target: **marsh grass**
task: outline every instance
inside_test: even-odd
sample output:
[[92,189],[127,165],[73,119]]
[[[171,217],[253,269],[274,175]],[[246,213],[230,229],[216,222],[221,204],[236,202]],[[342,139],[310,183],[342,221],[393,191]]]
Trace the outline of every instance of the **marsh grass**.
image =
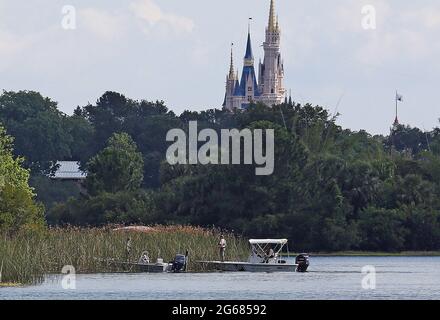
[[[28,233],[10,237],[3,235],[0,239],[0,267],[3,266],[0,272],[0,283],[13,283],[30,284],[42,282],[45,274],[60,274],[63,267],[67,265],[73,266],[77,273],[93,273],[124,272],[128,270],[122,265],[118,266],[108,261],[127,261],[126,243],[128,238],[131,238],[131,249],[129,257],[131,262],[137,262],[143,251],[149,251],[150,261],[154,262],[159,258],[163,258],[165,262],[171,261],[178,252],[184,254],[187,249],[190,256],[189,271],[195,272],[204,271],[196,261],[205,260],[218,260],[218,252],[217,247],[219,232],[215,230],[208,230],[199,228],[182,226],[155,226],[144,232],[123,230],[115,231],[114,228],[90,229],[69,228],[63,229],[50,229],[41,233]],[[227,255],[228,260],[239,260],[246,259],[249,253],[249,246],[245,239],[229,234],[224,234],[228,244]]]

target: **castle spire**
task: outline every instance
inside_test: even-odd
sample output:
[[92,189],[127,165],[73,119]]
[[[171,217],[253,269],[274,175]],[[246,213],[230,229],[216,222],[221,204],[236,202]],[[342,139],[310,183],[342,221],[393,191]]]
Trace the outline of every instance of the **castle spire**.
[[271,0],[270,8],[269,19],[268,29],[270,32],[274,32],[276,29],[276,22],[275,11],[275,7],[274,0]]
[[231,51],[230,66],[229,75],[229,79],[234,79],[235,75],[235,70],[233,60],[233,45],[234,45],[232,42],[231,47]]
[[249,31],[248,35],[247,44],[246,50],[245,59],[253,59],[253,54],[251,40],[251,36]]
[[246,50],[244,61],[245,66],[253,66],[254,64],[254,58],[252,48],[251,35],[250,30],[249,28],[248,34]]

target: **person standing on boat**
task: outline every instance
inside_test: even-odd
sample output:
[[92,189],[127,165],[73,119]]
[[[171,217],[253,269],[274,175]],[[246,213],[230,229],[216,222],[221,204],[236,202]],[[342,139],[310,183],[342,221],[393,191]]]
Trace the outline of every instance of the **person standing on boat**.
[[220,240],[218,244],[220,256],[221,262],[224,262],[225,258],[225,254],[226,244],[227,246],[226,241],[223,235],[221,235]]

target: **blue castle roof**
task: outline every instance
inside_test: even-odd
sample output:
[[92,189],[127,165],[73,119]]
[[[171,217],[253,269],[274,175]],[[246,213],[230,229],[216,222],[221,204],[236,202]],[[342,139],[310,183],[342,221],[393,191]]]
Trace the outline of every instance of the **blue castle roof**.
[[248,35],[247,44],[246,50],[245,59],[253,59],[253,54],[251,42],[251,36],[249,31]]
[[[253,82],[254,92],[254,96],[259,96],[261,95],[258,89],[257,79],[254,66],[245,65],[242,72],[241,81],[237,83],[235,87],[234,96],[238,96],[242,97],[247,96],[247,92],[246,83],[249,76],[252,78]],[[249,31],[248,34],[247,43],[245,56],[244,60],[253,61],[253,53],[252,49],[251,36]]]
[[254,92],[254,96],[259,96],[261,95],[258,89],[257,79],[256,77],[255,70],[253,66],[245,66],[243,69],[241,80],[239,85],[238,86],[238,82],[235,88],[234,96],[246,96],[247,89],[246,87],[246,83],[249,76],[251,76],[251,77],[253,81]]

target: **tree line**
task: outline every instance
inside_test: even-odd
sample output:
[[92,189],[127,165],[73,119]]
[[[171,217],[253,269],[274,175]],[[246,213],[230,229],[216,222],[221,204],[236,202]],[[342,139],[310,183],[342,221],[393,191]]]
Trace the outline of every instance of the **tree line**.
[[[28,181],[33,188],[27,189],[28,215],[41,222],[44,208],[44,223],[52,225],[67,225],[98,226],[110,223],[131,224],[186,224],[221,227],[250,237],[288,237],[296,249],[324,251],[355,250],[388,251],[440,249],[440,127],[428,132],[402,125],[392,128],[388,136],[372,135],[364,131],[352,131],[341,127],[325,108],[309,104],[301,105],[290,101],[272,108],[259,104],[250,106],[249,110],[233,112],[215,109],[199,112],[185,111],[179,116],[169,110],[163,101],[135,101],[115,92],[106,92],[96,103],[76,108],[72,116],[59,112],[56,102],[33,91],[4,92],[0,97],[0,123],[7,130],[0,135],[4,141],[0,146],[19,170],[24,170],[21,187]],[[269,176],[256,176],[253,165],[169,165],[165,160],[166,151],[170,144],[166,142],[166,134],[171,129],[188,130],[188,121],[198,121],[198,129],[275,129],[275,172]],[[49,176],[55,169],[53,164],[60,160],[79,160],[88,174],[83,191],[71,183],[51,181]],[[8,181],[0,163],[0,227],[5,228],[16,214],[6,208],[2,181]],[[15,139],[13,149],[10,136]]]

